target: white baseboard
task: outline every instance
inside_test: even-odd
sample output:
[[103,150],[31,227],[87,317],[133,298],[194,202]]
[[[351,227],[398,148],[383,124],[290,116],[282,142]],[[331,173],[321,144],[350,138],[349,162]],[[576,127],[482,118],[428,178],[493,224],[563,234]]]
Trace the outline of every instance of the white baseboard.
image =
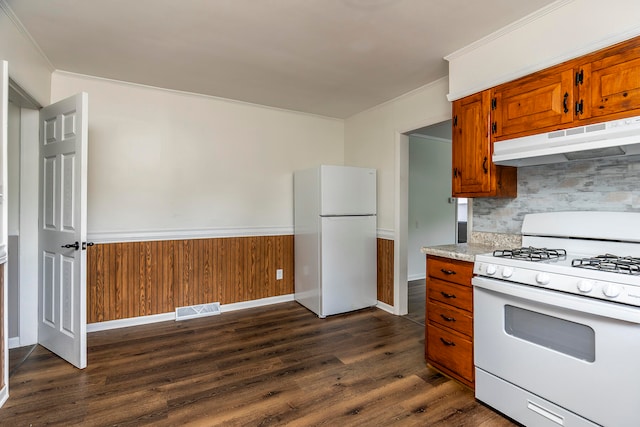
[[[144,316],[87,324],[87,333],[94,332],[136,326],[161,322],[175,320],[175,312],[171,312],[154,315]],[[283,302],[294,301],[294,294],[279,296],[260,299],[223,305],[220,308],[222,314],[226,312],[269,305]]]
[[377,301],[377,303],[376,307],[382,310],[395,315],[395,308],[392,306],[387,304],[380,301]]
[[252,308],[274,304],[285,302],[294,301],[294,294],[289,294],[280,296],[272,297],[255,300],[241,302],[221,305],[220,309],[222,313],[239,310],[243,309]]
[[20,347],[20,337],[13,337],[8,339],[8,348],[11,349]]
[[7,384],[0,390],[0,407],[2,407],[6,401],[7,401],[9,396]]
[[132,326],[136,326],[166,321],[175,320],[175,312],[171,312],[169,313],[165,313],[154,315],[142,316],[101,322],[95,323],[87,324],[87,333],[107,330],[123,328]]
[[407,280],[410,281],[424,279],[426,278],[425,272],[418,274],[416,274],[408,276]]

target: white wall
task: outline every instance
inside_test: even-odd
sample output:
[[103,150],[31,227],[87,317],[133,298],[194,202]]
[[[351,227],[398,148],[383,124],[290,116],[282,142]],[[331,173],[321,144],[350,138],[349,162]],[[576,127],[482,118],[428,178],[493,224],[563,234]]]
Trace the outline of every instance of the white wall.
[[448,56],[449,64],[450,94],[449,99],[453,100],[562,62],[594,51],[640,34],[640,2],[636,0],[560,0],[536,13],[458,51]]
[[15,17],[4,1],[0,1],[0,58],[9,61],[9,75],[17,84],[42,105],[48,105],[51,93],[50,88],[51,75],[53,68],[32,42],[29,36],[25,33]]
[[344,125],[341,120],[332,119],[227,100],[124,83],[55,71],[52,77],[52,102],[82,91],[89,93],[88,233],[93,236],[172,230],[246,229],[261,227],[293,229],[292,171],[322,164],[343,164]]
[[409,136],[409,174],[408,229],[408,280],[414,280],[424,278],[426,274],[425,267],[425,255],[420,252],[421,247],[456,243],[456,203],[450,203],[451,197],[451,142],[436,138]]

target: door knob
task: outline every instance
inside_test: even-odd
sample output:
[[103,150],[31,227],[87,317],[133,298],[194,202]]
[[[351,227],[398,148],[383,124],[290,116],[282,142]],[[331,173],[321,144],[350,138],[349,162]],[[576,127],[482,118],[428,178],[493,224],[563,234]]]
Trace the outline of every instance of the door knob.
[[80,247],[79,242],[76,241],[74,244],[68,244],[60,246],[63,248],[74,248],[75,250],[79,250]]

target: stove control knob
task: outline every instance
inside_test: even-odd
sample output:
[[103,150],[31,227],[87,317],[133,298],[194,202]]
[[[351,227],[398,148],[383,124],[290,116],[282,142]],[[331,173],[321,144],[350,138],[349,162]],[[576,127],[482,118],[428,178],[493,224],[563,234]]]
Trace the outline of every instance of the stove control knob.
[[602,289],[602,291],[605,296],[610,298],[614,298],[620,295],[621,291],[621,287],[619,285],[615,284],[606,284]]
[[486,273],[489,275],[493,275],[496,273],[497,269],[496,265],[490,264],[488,266],[487,264]]
[[594,286],[594,282],[590,280],[583,279],[578,282],[577,287],[580,292],[584,293],[588,293],[592,291]]
[[512,276],[514,271],[512,267],[505,267],[503,270],[502,275],[504,278],[508,278]]
[[547,285],[549,284],[551,279],[549,275],[547,273],[541,272],[542,273],[538,273],[535,278],[536,282],[541,285]]

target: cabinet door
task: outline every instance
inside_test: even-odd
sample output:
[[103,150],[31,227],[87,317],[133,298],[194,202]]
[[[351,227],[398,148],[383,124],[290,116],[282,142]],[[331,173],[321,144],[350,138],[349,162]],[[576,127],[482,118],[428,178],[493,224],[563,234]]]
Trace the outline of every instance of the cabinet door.
[[452,157],[453,178],[452,187],[453,197],[517,197],[517,169],[513,167],[499,166],[494,165],[491,157],[493,152],[489,133],[491,94],[491,90],[487,90],[458,100],[453,103]]
[[582,111],[576,116],[580,119],[594,119],[605,120],[640,115],[640,49],[640,40],[634,40],[623,45],[610,49],[600,58],[584,65],[577,70],[578,90],[579,96],[578,105],[582,105]]
[[493,138],[497,141],[510,138],[534,134],[557,129],[572,121],[574,116],[573,89],[573,68],[558,69],[555,67],[500,86],[495,89],[495,95],[493,117]]
[[453,172],[453,180],[452,187],[454,196],[479,195],[490,192],[491,179],[490,174],[491,155],[489,134],[490,92],[486,91],[457,100],[453,104],[452,160]]

